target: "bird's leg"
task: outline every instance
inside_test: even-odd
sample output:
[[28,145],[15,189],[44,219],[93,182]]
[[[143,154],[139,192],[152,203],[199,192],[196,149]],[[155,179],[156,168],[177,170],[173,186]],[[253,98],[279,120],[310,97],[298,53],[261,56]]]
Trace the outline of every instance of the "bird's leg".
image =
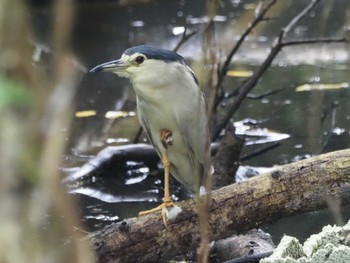
[[162,162],[164,169],[164,203],[169,203],[171,202],[170,193],[170,188],[169,184],[170,178],[170,162],[168,156],[168,145],[171,145],[173,140],[171,131],[167,129],[162,129],[160,133],[160,138],[163,145],[165,149],[165,151],[162,156]]
[[161,159],[164,169],[164,199],[162,204],[150,210],[139,212],[139,216],[145,215],[159,210],[162,210],[162,216],[163,222],[166,227],[167,223],[167,207],[171,207],[176,205],[172,202],[170,195],[170,185],[169,187],[170,174],[169,169],[170,171],[170,162],[168,156],[168,145],[171,145],[173,140],[171,131],[167,129],[162,129],[160,132],[160,138],[163,145],[165,149],[164,153],[162,155],[162,159]]
[[170,167],[170,162],[167,155],[167,149],[164,155],[163,154],[162,162],[164,169],[164,203],[166,203],[171,202],[170,191],[169,181],[170,181],[169,169]]

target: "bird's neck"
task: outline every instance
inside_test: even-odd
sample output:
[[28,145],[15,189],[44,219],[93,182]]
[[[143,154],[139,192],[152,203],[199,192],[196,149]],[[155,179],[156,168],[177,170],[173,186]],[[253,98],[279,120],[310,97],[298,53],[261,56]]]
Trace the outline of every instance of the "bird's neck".
[[167,97],[167,86],[162,83],[158,83],[154,82],[152,84],[143,82],[140,85],[138,82],[134,81],[132,82],[135,92],[139,99],[144,101],[147,103],[157,104],[160,103],[164,103],[164,99],[165,101]]

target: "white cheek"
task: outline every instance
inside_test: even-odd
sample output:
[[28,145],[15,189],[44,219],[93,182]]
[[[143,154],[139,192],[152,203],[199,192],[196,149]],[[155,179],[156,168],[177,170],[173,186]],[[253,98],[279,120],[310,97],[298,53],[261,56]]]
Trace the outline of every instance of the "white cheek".
[[112,72],[115,74],[120,77],[126,78],[130,78],[130,75],[126,72],[121,72],[123,73],[119,72]]
[[137,66],[139,67],[129,67],[126,71],[129,77],[132,81],[133,82],[139,83],[146,84],[151,72],[148,71],[151,71],[146,69],[142,66]]

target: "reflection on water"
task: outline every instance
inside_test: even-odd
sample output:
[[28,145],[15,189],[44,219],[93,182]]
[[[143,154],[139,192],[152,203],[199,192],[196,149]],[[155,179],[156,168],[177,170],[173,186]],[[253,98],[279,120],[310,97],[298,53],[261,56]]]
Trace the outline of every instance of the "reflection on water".
[[147,202],[151,200],[151,199],[156,200],[158,191],[154,191],[152,192],[156,193],[151,195],[150,191],[148,191],[148,197],[145,193],[141,194],[138,196],[122,195],[118,196],[114,194],[109,194],[102,191],[101,190],[87,187],[83,187],[70,191],[71,194],[81,194],[87,196],[92,197],[106,203],[119,203],[124,202],[122,203],[133,202]]
[[[341,83],[349,84],[349,49],[343,44],[320,44],[289,47],[283,50],[234,117],[237,122],[251,118],[255,123],[249,125],[257,139],[250,140],[243,154],[253,153],[257,143],[269,144],[280,140],[279,147],[243,163],[245,169],[261,168],[286,163],[328,151],[350,147],[350,92],[349,88],[335,89],[312,89],[302,92],[296,92],[295,88],[306,83],[315,82],[326,85]],[[203,25],[206,21],[206,8],[202,0],[182,1],[154,1],[145,5],[119,6],[113,2],[99,3],[78,3],[73,45],[77,63],[84,71],[100,63],[120,56],[123,50],[130,46],[145,43],[171,49],[176,46],[186,25],[190,31],[200,31],[178,50],[187,59],[193,62],[194,70],[202,71],[205,67],[198,64],[201,57],[201,46]],[[81,81],[77,97],[77,114],[69,141],[67,157],[62,164],[68,167],[79,167],[86,163],[86,158],[76,158],[87,154],[93,156],[108,145],[116,145],[133,141],[139,128],[137,117],[133,114],[135,110],[135,96],[129,82],[110,74],[85,74]],[[118,163],[104,174],[99,174],[89,181],[83,181],[78,185],[71,186],[71,193],[80,196],[80,207],[90,229],[100,228],[101,224],[136,215],[139,211],[155,205],[149,202],[159,202],[162,197],[162,169],[155,169],[154,165],[129,159],[129,163]],[[306,3],[299,1],[281,1],[270,13],[271,21],[261,24],[253,34],[248,37],[246,43],[234,58],[232,76],[228,77],[224,84],[228,92],[232,91],[250,75],[241,75],[245,72],[254,72],[267,55],[276,34]],[[342,36],[348,23],[345,11],[350,4],[348,0],[323,1],[317,11],[308,16],[288,35],[288,39]],[[216,33],[222,61],[253,17],[257,1],[226,1],[215,17]],[[48,43],[50,13],[46,7],[35,7],[31,15],[37,29],[36,47],[42,47],[40,53],[35,52],[35,60],[39,62],[54,52]],[[174,199],[188,197],[186,191],[174,181]],[[248,177],[239,172],[239,178]],[[270,96],[261,96],[270,92]],[[263,132],[262,138],[257,132]],[[221,104],[223,111],[226,104]]]
[[[246,140],[245,145],[253,145],[279,141],[284,140],[290,138],[290,135],[268,130],[267,128],[259,128],[251,127],[250,125],[246,125],[246,120],[242,120],[234,123],[235,125],[236,131],[236,135],[245,136]],[[249,122],[253,121],[249,118]]]

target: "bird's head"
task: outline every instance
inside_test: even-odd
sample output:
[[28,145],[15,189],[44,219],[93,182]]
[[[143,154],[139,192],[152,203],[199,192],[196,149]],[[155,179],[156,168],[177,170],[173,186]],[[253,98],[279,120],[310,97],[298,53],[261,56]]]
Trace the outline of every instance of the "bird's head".
[[120,59],[110,61],[99,65],[90,70],[90,72],[94,72],[107,71],[112,72],[116,74],[121,77],[129,78],[133,80],[138,77],[142,77],[153,76],[154,74],[158,74],[166,73],[163,71],[169,70],[169,65],[174,64],[186,66],[183,57],[175,52],[146,45],[142,45],[126,49]]

